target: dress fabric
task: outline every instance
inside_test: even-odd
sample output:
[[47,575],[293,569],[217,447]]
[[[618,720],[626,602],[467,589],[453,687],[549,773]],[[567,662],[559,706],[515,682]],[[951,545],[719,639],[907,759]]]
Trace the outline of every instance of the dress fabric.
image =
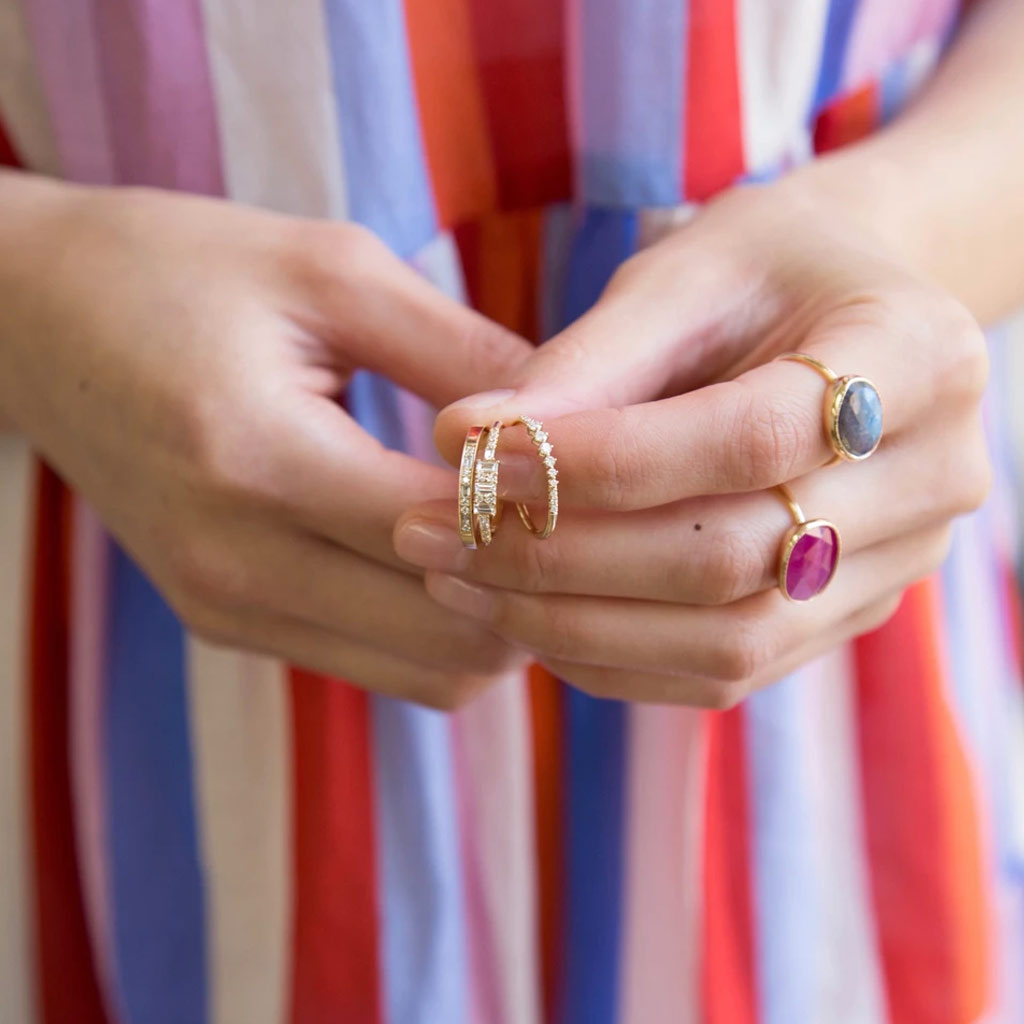
[[[1024,724],[1014,566],[1016,536],[996,372],[987,410],[999,481],[987,505],[961,521],[943,571],[910,589],[893,621],[723,713],[592,700],[535,669],[451,715],[425,710],[256,656],[211,648],[190,635],[88,507],[14,437],[0,437],[0,1014],[2,1024],[689,1024],[945,1024],[1024,1021]],[[442,289],[540,341],[592,305],[616,265],[718,191],[738,181],[768,179],[828,148],[854,142],[895,115],[937,65],[960,15],[955,0],[308,0],[244,5],[231,0],[0,0],[0,159],[77,181],[197,191],[306,216],[357,219]],[[346,402],[365,427],[388,444],[431,458],[431,409],[379,376],[357,374]]]

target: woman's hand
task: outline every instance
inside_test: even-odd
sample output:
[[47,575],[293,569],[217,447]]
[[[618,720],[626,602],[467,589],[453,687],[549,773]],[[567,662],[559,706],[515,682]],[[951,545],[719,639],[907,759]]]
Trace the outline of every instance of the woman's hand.
[[147,572],[191,629],[216,641],[271,653],[378,691],[447,707],[524,659],[488,629],[429,600],[418,575],[395,557],[390,544],[393,525],[408,503],[454,492],[454,473],[383,448],[349,417],[336,400],[356,368],[374,369],[439,406],[479,386],[481,380],[502,383],[530,350],[526,343],[444,297],[367,233],[353,226],[301,221],[207,200],[144,192],[78,190],[11,174],[0,178],[0,204],[13,206],[0,247],[0,407],[68,481],[93,503],[105,523]]
[[[403,516],[395,535],[397,553],[428,572],[427,589],[440,603],[485,624],[584,690],[606,697],[727,706],[823,651],[879,624],[895,610],[904,587],[934,570],[945,556],[952,518],[979,505],[988,490],[989,470],[978,409],[988,370],[983,334],[959,304],[888,257],[878,242],[843,222],[833,207],[792,183],[733,191],[688,224],[628,261],[614,276],[597,305],[523,365],[514,396],[476,396],[442,411],[435,430],[440,451],[454,461],[467,426],[523,413],[543,420],[558,460],[561,514],[554,536],[541,543],[507,520],[491,547],[468,553],[458,543],[453,502],[426,502]],[[793,348],[808,352],[840,374],[860,374],[874,381],[884,401],[885,437],[867,462],[824,467],[832,455],[821,419],[826,382],[808,366],[772,358]],[[842,533],[843,557],[830,588],[809,604],[789,604],[775,588],[780,542],[792,520],[784,503],[769,487],[788,481],[808,517],[829,518]],[[501,435],[502,489],[513,496],[543,495],[541,469],[520,428]]]

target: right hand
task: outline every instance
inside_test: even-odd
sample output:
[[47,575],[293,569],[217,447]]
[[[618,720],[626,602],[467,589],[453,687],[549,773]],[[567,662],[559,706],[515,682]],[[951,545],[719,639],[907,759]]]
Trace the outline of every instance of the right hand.
[[444,296],[359,226],[287,218],[218,201],[137,190],[85,190],[5,174],[0,191],[34,214],[0,242],[0,407],[70,484],[89,499],[108,528],[144,569],[190,630],[215,642],[265,652],[379,692],[448,708],[526,660],[480,624],[441,608],[425,594],[420,576],[392,553],[391,534],[398,516],[410,504],[455,493],[454,473],[383,447],[352,420],[337,401],[354,369],[373,369],[440,407],[469,392],[502,385],[531,350],[526,342]]

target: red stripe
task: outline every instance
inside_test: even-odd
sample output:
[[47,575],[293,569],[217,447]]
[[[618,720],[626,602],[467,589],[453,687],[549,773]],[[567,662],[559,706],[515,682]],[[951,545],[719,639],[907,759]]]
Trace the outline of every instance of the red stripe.
[[105,1014],[90,944],[78,867],[72,804],[69,756],[68,646],[70,578],[70,496],[58,477],[41,463],[38,470],[36,520],[31,611],[30,673],[31,685],[29,708],[33,858],[35,874],[36,945],[42,1018],[48,1024],[106,1024]]
[[725,712],[708,713],[708,751],[704,845],[704,906],[701,985],[704,1021],[708,1024],[753,1024],[757,1020],[751,865],[749,837],[749,799],[746,776],[747,769],[742,707]]
[[687,104],[683,160],[684,174],[683,192],[687,199],[703,200],[731,184],[742,174],[744,162],[741,129],[739,76],[737,62],[735,5],[732,0],[689,0],[688,45],[686,94]]
[[497,3],[492,0],[468,0],[480,78],[497,173],[499,204],[506,209],[538,205],[569,198],[571,186],[571,163],[565,88],[563,4],[548,0],[518,0],[514,3]]
[[13,144],[6,133],[2,121],[0,121],[0,166],[16,167],[20,166],[20,162],[14,149]]
[[941,596],[937,580],[927,580],[908,591],[897,615],[883,628],[857,641],[859,736],[867,842],[879,942],[892,1020],[917,1024],[956,1024],[977,1019],[987,1002],[989,969],[988,934],[978,820],[969,770],[947,701],[940,638]]
[[294,931],[290,1024],[336,1024],[341,1021],[374,1024],[380,1020],[375,854],[368,702],[366,694],[344,683],[294,668],[291,672],[294,766]]
[[814,131],[814,148],[816,153],[824,153],[858,141],[871,134],[880,122],[880,93],[876,83],[872,83],[833,102],[819,114]]
[[562,752],[563,716],[562,683],[536,664],[530,671],[530,689],[533,745],[540,940],[544,1020],[553,1020],[561,999],[559,984],[563,973],[562,959],[564,870],[563,808],[564,804]]

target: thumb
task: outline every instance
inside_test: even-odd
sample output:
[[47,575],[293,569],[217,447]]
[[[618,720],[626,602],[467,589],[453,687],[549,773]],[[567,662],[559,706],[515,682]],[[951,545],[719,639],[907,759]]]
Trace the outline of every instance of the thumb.
[[506,423],[523,414],[543,421],[586,409],[619,408],[658,397],[678,378],[685,362],[698,363],[699,348],[693,342],[699,311],[686,309],[678,294],[657,290],[646,274],[641,254],[619,269],[596,305],[521,362],[500,391],[474,393],[441,410],[435,425],[435,442],[442,455],[454,465],[469,426],[500,420]]

